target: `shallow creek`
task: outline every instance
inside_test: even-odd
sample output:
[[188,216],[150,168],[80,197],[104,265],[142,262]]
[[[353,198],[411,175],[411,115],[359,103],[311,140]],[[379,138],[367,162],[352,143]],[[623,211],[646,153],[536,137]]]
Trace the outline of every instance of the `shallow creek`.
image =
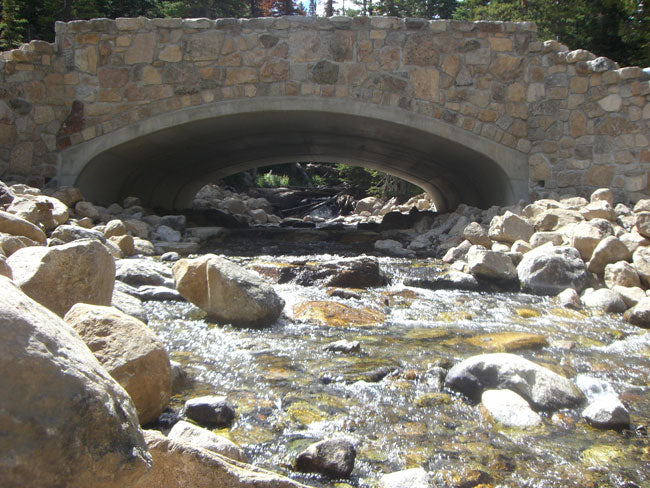
[[[359,291],[359,298],[330,298],[324,288],[282,284],[274,287],[286,302],[284,317],[266,329],[244,329],[210,323],[199,309],[187,303],[147,302],[148,322],[170,350],[171,358],[182,363],[191,378],[173,398],[172,407],[178,409],[188,397],[206,394],[224,394],[237,406],[237,417],[231,427],[220,431],[244,448],[253,463],[287,475],[306,484],[319,487],[374,487],[383,473],[420,466],[432,473],[438,486],[472,486],[485,481],[497,486],[548,487],[650,487],[650,443],[646,428],[650,423],[650,333],[624,323],[619,317],[562,310],[552,299],[515,293],[486,293],[455,291],[435,291],[405,287],[402,279],[442,270],[442,264],[434,260],[379,258],[382,271],[391,280],[387,286]],[[500,332],[528,332],[543,335],[549,344],[532,350],[530,344],[513,352],[572,378],[584,374],[609,382],[631,412],[632,429],[621,432],[592,429],[580,417],[580,409],[544,414],[543,426],[527,430],[503,428],[482,416],[480,406],[441,387],[442,371],[471,355],[499,351]],[[332,481],[292,472],[291,465],[297,454],[313,442],[335,435],[345,435],[357,445],[357,458],[352,479]],[[309,300],[334,300],[358,309],[365,306],[387,314],[384,324],[366,327],[330,327],[292,320],[294,305]],[[287,255],[233,256],[227,256],[245,266],[273,263],[280,267],[296,258]],[[361,352],[348,354],[324,351],[323,346],[342,339],[361,342]],[[308,255],[300,258],[312,262],[336,260],[338,255]]]

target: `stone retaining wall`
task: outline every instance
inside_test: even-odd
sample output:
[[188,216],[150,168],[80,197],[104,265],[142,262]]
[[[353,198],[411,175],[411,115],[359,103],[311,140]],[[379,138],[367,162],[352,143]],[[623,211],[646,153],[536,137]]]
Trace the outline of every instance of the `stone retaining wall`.
[[611,187],[621,200],[635,200],[650,193],[648,170],[650,166],[650,76],[638,67],[617,69],[616,63],[583,50],[571,51],[555,41],[538,42],[534,23],[432,21],[378,17],[336,18],[283,17],[245,20],[169,19],[124,18],[57,23],[55,45],[36,41],[0,55],[0,176],[4,179],[19,178],[38,185],[57,175],[57,155],[63,150],[155,116],[188,107],[254,97],[288,97],[348,99],[376,105],[386,105],[432,117],[458,129],[528,154],[531,198],[553,191],[587,194],[598,187]]

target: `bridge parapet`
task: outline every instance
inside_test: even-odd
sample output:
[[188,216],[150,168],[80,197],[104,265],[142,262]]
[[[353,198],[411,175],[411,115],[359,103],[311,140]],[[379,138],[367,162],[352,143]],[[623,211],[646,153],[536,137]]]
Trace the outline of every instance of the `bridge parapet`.
[[582,50],[570,51],[555,41],[538,42],[534,23],[432,21],[378,17],[334,18],[282,17],[257,19],[99,19],[57,24],[56,44],[37,42],[1,54],[0,68],[0,174],[28,179],[33,183],[56,176],[66,150],[167,113],[233,100],[296,98],[326,100],[346,100],[405,111],[434,119],[461,133],[490,141],[526,156],[530,197],[563,190],[585,194],[599,187],[611,187],[621,199],[635,200],[650,193],[647,176],[650,165],[650,83],[641,68],[618,68],[615,63]]

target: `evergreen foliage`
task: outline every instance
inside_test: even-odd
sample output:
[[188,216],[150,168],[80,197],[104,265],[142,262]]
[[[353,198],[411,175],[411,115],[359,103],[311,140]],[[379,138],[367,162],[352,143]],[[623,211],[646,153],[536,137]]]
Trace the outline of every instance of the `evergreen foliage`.
[[[639,65],[643,67],[650,65],[650,0],[395,0],[347,0],[345,11],[336,11],[334,0],[319,0],[324,8],[325,15],[387,15],[436,19],[535,21],[540,31],[539,39],[556,39],[568,45],[571,49],[584,48],[598,55],[608,56],[623,65]],[[315,15],[318,0],[1,0],[0,35],[0,48],[8,49],[33,39],[54,41],[54,22],[101,17],[107,18],[145,16],[150,17],[205,17],[209,18],[293,15]]]
[[19,46],[23,41],[23,27],[27,20],[20,18],[20,14],[16,0],[2,0],[2,9],[0,13],[0,49],[10,49]]

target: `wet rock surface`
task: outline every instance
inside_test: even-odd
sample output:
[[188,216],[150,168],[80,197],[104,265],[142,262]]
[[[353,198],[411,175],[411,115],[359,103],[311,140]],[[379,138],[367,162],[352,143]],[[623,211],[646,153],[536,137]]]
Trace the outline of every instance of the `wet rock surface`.
[[474,399],[478,399],[484,390],[498,388],[511,389],[520,395],[536,409],[541,410],[554,410],[578,406],[584,401],[584,397],[578,388],[566,378],[523,358],[512,354],[502,353],[495,353],[468,358],[455,366],[450,370],[445,379],[445,385]]
[[303,472],[314,473],[319,473],[331,478],[347,478],[352,472],[356,457],[356,450],[353,444],[345,439],[328,439],[311,445],[297,456],[295,463],[296,470]]

